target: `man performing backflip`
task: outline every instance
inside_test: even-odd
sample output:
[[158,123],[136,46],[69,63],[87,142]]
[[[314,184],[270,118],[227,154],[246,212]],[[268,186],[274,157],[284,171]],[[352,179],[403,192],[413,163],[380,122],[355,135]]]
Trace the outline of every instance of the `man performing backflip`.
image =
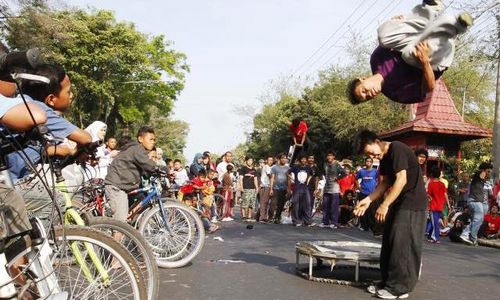
[[349,84],[347,90],[349,99],[354,105],[370,100],[382,93],[393,101],[405,104],[422,102],[426,98],[426,94],[434,89],[435,82],[452,63],[455,50],[455,37],[459,34],[464,33],[473,23],[472,17],[467,13],[462,13],[458,16],[440,15],[443,9],[443,4],[437,0],[424,0],[422,4],[416,6],[409,15],[395,17],[381,25],[378,29],[379,46],[373,52],[370,59],[370,63],[373,75],[352,80]]
[[358,203],[354,211],[355,216],[362,216],[373,202],[383,197],[385,193],[389,191],[381,203],[375,214],[377,222],[385,222],[380,260],[381,282],[376,286],[370,286],[367,291],[383,299],[403,299],[408,297],[408,293],[413,290],[418,279],[421,261],[422,244],[426,220],[427,197],[420,168],[413,151],[403,143],[397,141],[391,142],[381,141],[377,135],[370,131],[363,131],[358,135],[359,145],[359,150],[369,157],[380,160],[379,174],[380,178],[379,184],[373,192]]

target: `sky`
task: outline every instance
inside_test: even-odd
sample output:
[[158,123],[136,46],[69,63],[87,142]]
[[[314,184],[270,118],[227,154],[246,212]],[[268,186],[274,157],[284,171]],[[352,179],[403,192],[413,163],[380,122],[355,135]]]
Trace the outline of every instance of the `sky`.
[[251,130],[251,114],[244,115],[236,112],[239,108],[249,106],[260,108],[262,104],[259,99],[268,87],[270,81],[292,75],[296,78],[312,74],[332,63],[340,62],[347,56],[342,47],[347,43],[348,29],[364,33],[367,39],[374,40],[377,25],[389,17],[407,12],[418,1],[384,0],[256,0],[249,1],[237,0],[130,1],[119,0],[67,0],[69,5],[85,8],[108,9],[114,11],[118,20],[136,23],[137,30],[154,35],[163,34],[174,43],[173,48],[186,54],[191,71],[186,77],[185,87],[175,104],[173,118],[189,122],[190,130],[184,155],[190,161],[195,153],[207,150],[220,154],[235,147],[246,139],[245,133]]

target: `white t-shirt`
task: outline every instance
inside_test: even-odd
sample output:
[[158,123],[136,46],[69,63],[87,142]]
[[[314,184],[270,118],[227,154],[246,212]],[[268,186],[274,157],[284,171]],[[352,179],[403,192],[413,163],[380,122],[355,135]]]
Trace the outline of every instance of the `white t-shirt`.
[[271,171],[271,167],[267,165],[263,165],[265,166],[262,168],[260,181],[261,183],[261,187],[269,187],[270,185],[270,179]]
[[[222,182],[224,174],[227,172],[227,167],[228,163],[225,161],[223,161],[219,163],[216,168],[216,171],[218,175],[218,178],[219,182]],[[229,164],[233,165],[233,167],[235,166],[231,163]]]
[[187,172],[184,168],[183,168],[178,171],[174,171],[175,173],[175,180],[174,178],[175,183],[179,186],[183,186],[189,179]]

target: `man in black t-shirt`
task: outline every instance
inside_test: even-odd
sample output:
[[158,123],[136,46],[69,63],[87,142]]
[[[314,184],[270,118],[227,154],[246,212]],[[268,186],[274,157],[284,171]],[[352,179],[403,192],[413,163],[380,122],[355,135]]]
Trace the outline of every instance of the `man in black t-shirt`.
[[245,165],[238,171],[239,175],[239,188],[242,193],[240,206],[242,213],[242,220],[245,221],[254,222],[253,215],[253,210],[255,203],[257,194],[258,186],[258,180],[256,175],[256,171],[253,165],[253,158],[247,156],[245,159]]
[[373,201],[380,199],[388,192],[376,212],[375,217],[378,222],[385,222],[380,261],[380,266],[382,281],[378,286],[369,286],[368,291],[383,299],[408,298],[408,293],[413,290],[418,279],[421,265],[422,242],[425,230],[426,212],[428,202],[422,176],[421,169],[413,152],[408,146],[398,141],[390,142],[381,141],[377,135],[370,131],[362,131],[359,136],[359,150],[369,157],[380,160],[379,172],[380,176],[380,181],[374,192],[359,202],[354,211],[355,215],[362,216]]
[[292,220],[294,225],[298,227],[303,225],[308,226],[313,226],[311,212],[311,199],[308,187],[309,182],[313,174],[312,169],[307,164],[307,158],[304,153],[298,155],[299,164],[295,165],[288,171],[289,175],[289,188],[290,190],[293,184],[292,199],[291,198],[292,205]]
[[315,156],[311,154],[307,156],[307,165],[311,168],[312,172],[312,176],[309,182],[308,187],[309,192],[310,196],[311,205],[310,206],[310,213],[312,217],[312,213],[314,205],[314,201],[315,197],[318,193],[318,185],[320,177],[320,170],[315,161]]

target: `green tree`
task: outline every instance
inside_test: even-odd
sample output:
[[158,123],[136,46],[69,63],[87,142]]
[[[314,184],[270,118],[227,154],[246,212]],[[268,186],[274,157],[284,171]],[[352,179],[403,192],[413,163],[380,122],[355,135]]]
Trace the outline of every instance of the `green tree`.
[[79,9],[53,10],[46,6],[43,1],[36,1],[38,5],[22,4],[19,12],[20,18],[8,18],[4,24],[3,36],[12,49],[24,49],[38,46],[49,60],[62,64],[68,72],[74,86],[75,100],[67,117],[82,127],[95,120],[101,120],[107,123],[110,133],[114,134],[121,128],[133,124],[148,123],[151,119],[151,108],[155,108],[160,116],[168,116],[172,109],[173,105],[184,85],[184,76],[189,70],[184,54],[172,49],[172,42],[168,41],[163,35],[149,36],[138,31],[132,23],[118,22],[111,11],[95,10],[89,12]]
[[249,134],[246,146],[248,152],[258,157],[262,157],[268,154],[276,154],[280,152],[287,152],[292,142],[288,127],[293,117],[301,117],[308,123],[310,128],[308,135],[311,141],[311,152],[320,162],[328,149],[336,149],[341,157],[351,157],[357,155],[354,146],[354,140],[358,131],[363,128],[367,128],[377,131],[385,131],[403,122],[408,114],[406,107],[381,98],[353,108],[347,100],[346,93],[346,87],[349,80],[359,75],[360,71],[348,66],[334,68],[321,72],[319,80],[314,86],[305,88],[301,97],[295,97],[285,93],[280,93],[280,99],[275,103],[265,105],[260,113],[256,114],[253,120],[254,130]]
[[182,152],[186,145],[186,138],[188,134],[189,130],[189,126],[186,122],[163,117],[164,118],[158,118],[155,123],[155,130],[157,138],[157,147],[164,149],[164,156],[171,159],[180,159],[185,161]]

